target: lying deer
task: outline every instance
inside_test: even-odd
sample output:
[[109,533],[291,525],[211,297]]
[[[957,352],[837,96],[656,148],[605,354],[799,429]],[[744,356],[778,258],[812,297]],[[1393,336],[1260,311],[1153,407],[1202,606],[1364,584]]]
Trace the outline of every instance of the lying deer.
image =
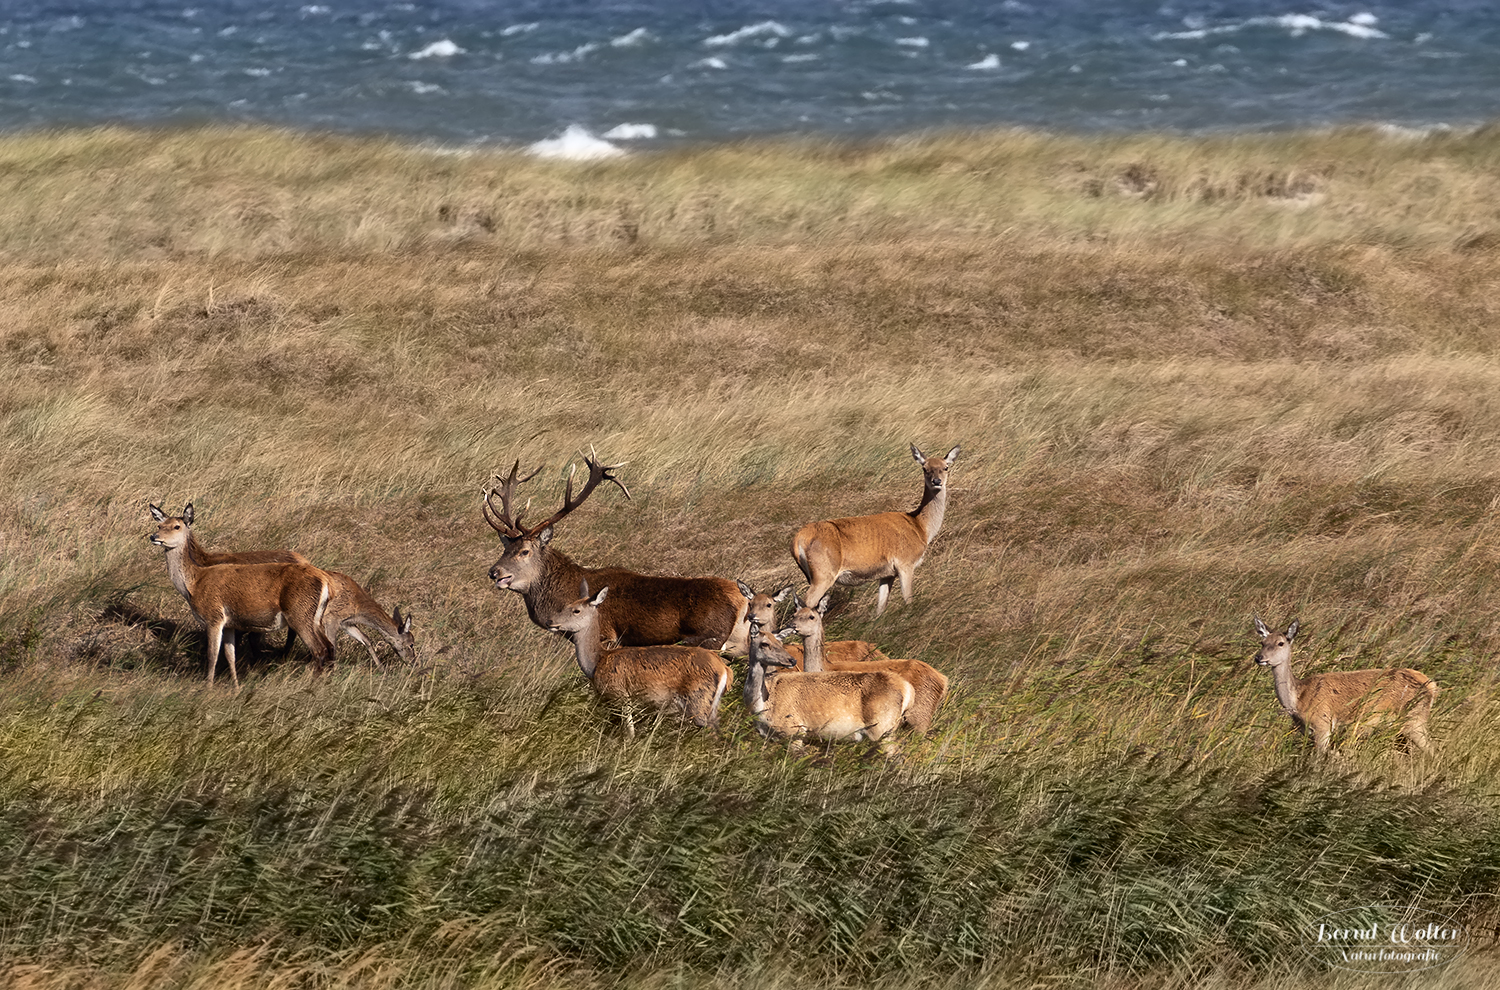
[[[789,584],[773,595],[754,592],[752,588],[743,581],[737,581],[737,586],[748,601],[747,620],[753,625],[760,622],[767,629],[777,629],[776,606],[791,596],[796,601],[793,587]],[[823,643],[824,654],[830,664],[849,662],[890,660],[888,656],[882,652],[872,643],[866,641],[846,640]],[[796,670],[804,670],[804,650],[800,644],[781,643],[782,647],[794,658]]]
[[948,472],[962,448],[954,446],[945,458],[927,457],[913,444],[910,452],[924,472],[924,490],[919,507],[909,512],[889,512],[809,523],[796,532],[792,547],[797,563],[809,583],[807,601],[816,604],[836,585],[857,585],[873,580],[879,581],[876,617],[884,612],[892,584],[899,578],[903,600],[910,601],[914,568],[921,563],[928,546],[940,530],[946,509]]
[[745,707],[762,733],[797,739],[876,741],[888,752],[887,738],[898,728],[913,699],[913,688],[906,682],[889,671],[808,673],[793,671],[794,661],[762,625],[753,626],[749,639],[748,665],[743,697]]
[[910,685],[913,691],[913,699],[904,712],[903,721],[916,734],[925,735],[930,729],[948,688],[948,679],[929,664],[915,659],[892,659],[879,654],[880,659],[853,661],[836,657],[826,647],[834,645],[824,643],[824,616],[828,607],[828,599],[824,598],[815,609],[793,595],[795,609],[791,626],[780,631],[779,638],[800,634],[805,655],[805,671],[812,672],[823,670],[846,671],[882,670],[891,672]]
[[629,491],[611,472],[591,457],[586,460],[590,478],[575,499],[570,472],[562,508],[538,524],[526,527],[511,505],[516,485],[534,477],[536,472],[518,480],[519,461],[495,489],[485,491],[482,509],[487,523],[500,535],[504,553],[488,571],[495,588],[520,593],[533,623],[549,629],[551,617],[575,600],[580,583],[610,588],[611,593],[600,609],[601,638],[627,646],[665,645],[682,642],[743,655],[748,626],[745,620],[746,602],[733,581],[715,577],[682,577],[647,575],[621,568],[583,568],[551,545],[555,525],[582,504],[603,480],[615,483],[628,498]]
[[1256,616],[1253,628],[1262,641],[1254,662],[1272,669],[1277,697],[1298,730],[1312,736],[1317,753],[1328,753],[1333,732],[1342,724],[1351,724],[1358,733],[1389,717],[1406,713],[1402,733],[1415,746],[1425,751],[1432,748],[1426,725],[1439,689],[1437,683],[1412,668],[1373,669],[1322,673],[1298,680],[1290,670],[1291,647],[1300,625],[1294,620],[1284,634],[1273,632]]
[[602,625],[600,609],[611,589],[604,587],[591,599],[586,581],[580,587],[581,596],[549,618],[548,629],[571,637],[580,669],[600,698],[624,711],[627,732],[634,733],[628,710],[633,702],[661,711],[676,711],[700,727],[717,726],[719,705],[733,674],[717,653],[700,647],[674,645],[604,648],[599,637]]
[[149,508],[159,527],[148,539],[165,550],[169,577],[208,631],[208,683],[213,684],[221,644],[229,663],[232,679],[237,690],[236,645],[238,632],[268,632],[288,627],[308,645],[319,670],[334,657],[332,642],[322,629],[331,589],[329,574],[304,562],[198,565],[190,554],[192,512],[190,503],[182,516],[169,517],[156,505]]

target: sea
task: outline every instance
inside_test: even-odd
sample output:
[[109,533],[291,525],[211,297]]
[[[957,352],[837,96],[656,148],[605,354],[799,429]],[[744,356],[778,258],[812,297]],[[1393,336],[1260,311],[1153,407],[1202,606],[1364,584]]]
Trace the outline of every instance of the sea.
[[302,130],[389,136],[452,147],[515,146],[572,158],[620,154],[629,149],[791,136],[863,137],[1013,127],[1079,134],[1256,132],[1366,124],[1416,133],[1478,127],[1500,116],[1500,2],[1412,0],[1391,3],[1315,4],[1300,0],[1114,0],[723,0],[428,0],[419,3],[372,0],[0,0],[0,132],[101,125],[265,124]]

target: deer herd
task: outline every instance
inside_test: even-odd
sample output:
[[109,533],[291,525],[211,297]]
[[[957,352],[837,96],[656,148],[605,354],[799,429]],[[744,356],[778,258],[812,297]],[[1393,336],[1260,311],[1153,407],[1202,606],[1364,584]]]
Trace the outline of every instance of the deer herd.
[[[760,733],[790,740],[867,741],[890,753],[900,729],[922,736],[932,728],[949,680],[924,660],[891,658],[869,641],[826,641],[823,624],[832,587],[878,582],[875,617],[885,612],[891,587],[899,579],[903,601],[911,600],[913,575],[943,523],[948,501],[948,476],[961,447],[930,458],[913,443],[910,453],[923,472],[923,493],[916,509],[809,522],[796,531],[790,548],[808,587],[804,600],[790,584],[771,594],[729,578],[651,575],[615,567],[582,567],[553,545],[556,526],[607,481],[631,497],[623,482],[591,455],[585,461],[589,476],[575,495],[576,464],[569,472],[561,508],[542,521],[525,526],[515,490],[539,472],[520,477],[520,461],[482,493],[481,514],[500,537],[502,553],[487,574],[496,590],[519,593],[532,623],[570,639],[583,677],[628,734],[638,711],[675,714],[701,727],[718,726],[720,705],[735,676],[726,658],[744,658],[743,708]],[[293,550],[210,553],[194,537],[192,503],[177,517],[150,505],[157,528],[148,539],[165,551],[169,579],[207,630],[207,681],[213,684],[221,645],[236,689],[239,635],[286,630],[285,656],[300,637],[320,672],[334,657],[334,640],[343,632],[365,646],[374,665],[381,661],[365,630],[382,636],[409,665],[417,662],[410,617],[386,610],[350,576],[316,566]],[[1298,679],[1290,671],[1290,652],[1299,624],[1276,633],[1255,616],[1252,625],[1262,645],[1254,660],[1272,670],[1277,699],[1298,730],[1312,737],[1316,753],[1328,753],[1336,728],[1365,733],[1386,718],[1402,718],[1401,734],[1423,752],[1432,749],[1426,725],[1439,686],[1415,669],[1335,671]],[[789,624],[778,626],[777,607],[791,598]]]

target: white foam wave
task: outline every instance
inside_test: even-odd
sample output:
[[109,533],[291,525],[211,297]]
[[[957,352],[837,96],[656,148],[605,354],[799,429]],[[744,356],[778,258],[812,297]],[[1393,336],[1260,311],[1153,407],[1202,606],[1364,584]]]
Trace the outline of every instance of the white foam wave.
[[449,39],[445,38],[431,43],[420,50],[409,54],[408,59],[447,58],[466,53],[465,50]]
[[647,123],[622,123],[605,132],[601,137],[612,140],[630,140],[653,139],[657,137],[658,130],[655,125]]
[[690,64],[689,68],[708,68],[718,70],[724,70],[728,69],[728,64],[722,59],[714,56],[710,56],[702,59]]
[[634,47],[643,45],[655,40],[655,36],[644,27],[634,30],[622,36],[612,39],[610,44],[615,47]]
[[543,65],[558,64],[566,64],[580,60],[603,46],[598,43],[590,42],[579,46],[570,52],[546,53],[535,56],[529,61],[533,64]]
[[779,39],[791,36],[792,32],[783,25],[775,21],[770,20],[743,27],[729,33],[710,37],[704,40],[704,44],[713,47],[720,47],[738,44],[739,42],[756,38],[770,38]]
[[538,157],[579,161],[597,160],[622,156],[626,152],[609,142],[596,137],[581,125],[571,124],[558,137],[539,141],[529,146],[529,151]]
[[539,27],[539,22],[531,22],[529,23],[517,24],[508,26],[500,31],[501,37],[509,37],[520,34],[528,33],[535,30]]
[[968,64],[966,68],[972,70],[997,70],[1001,68],[1001,63],[998,54],[990,53],[980,60],[976,62]]
[[1329,21],[1313,15],[1295,14],[1250,18],[1240,23],[1208,27],[1191,26],[1189,30],[1177,32],[1162,32],[1153,36],[1153,40],[1198,40],[1213,36],[1237,33],[1248,28],[1267,27],[1284,29],[1293,37],[1300,37],[1311,31],[1326,30],[1345,34],[1358,39],[1384,39],[1390,36],[1372,26],[1377,20],[1373,14],[1355,14],[1347,21]]
[[925,37],[904,37],[902,38],[897,38],[895,42],[898,46],[921,48],[929,47],[930,43],[929,39]]

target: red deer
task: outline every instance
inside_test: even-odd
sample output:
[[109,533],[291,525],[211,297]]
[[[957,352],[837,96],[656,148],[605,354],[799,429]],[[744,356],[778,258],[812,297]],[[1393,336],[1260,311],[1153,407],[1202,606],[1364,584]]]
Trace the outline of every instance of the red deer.
[[[755,625],[750,632],[748,666],[743,695],[744,706],[762,733],[795,739],[878,741],[885,752],[891,751],[887,738],[898,728],[913,698],[912,686],[888,671],[807,673],[789,670],[795,663],[763,625]],[[768,675],[767,667],[780,669]]]
[[802,636],[806,671],[813,672],[821,670],[848,671],[883,670],[894,674],[912,686],[914,698],[904,714],[904,723],[918,735],[925,735],[930,729],[948,688],[948,679],[926,662],[912,659],[891,659],[880,654],[880,659],[853,661],[835,656],[826,648],[835,644],[824,643],[824,618],[829,601],[825,597],[815,610],[793,596],[795,610],[791,626],[779,632],[780,638],[794,634]]
[[[752,624],[761,623],[768,629],[777,629],[775,614],[776,605],[790,597],[795,600],[794,590],[791,585],[785,586],[774,595],[754,592],[752,588],[742,581],[737,581],[737,586],[748,601],[747,619]],[[834,641],[824,643],[824,654],[833,662],[878,661],[891,659],[872,643],[865,641]],[[804,650],[801,644],[782,643],[783,648],[794,658],[796,670],[804,670]]]
[[[416,665],[415,638],[411,630],[411,617],[403,616],[399,607],[390,616],[380,604],[349,576],[335,571],[326,571],[331,583],[329,602],[324,612],[323,629],[325,636],[332,642],[341,631],[364,645],[369,653],[373,664],[381,666],[373,644],[360,627],[376,632],[386,639],[404,662]],[[292,640],[289,635],[287,645],[289,650]]]
[[496,588],[521,594],[532,622],[547,629],[552,616],[574,601],[580,584],[611,589],[600,609],[600,639],[624,646],[668,645],[680,642],[743,654],[748,627],[745,621],[746,602],[733,581],[715,577],[681,577],[648,575],[620,568],[582,568],[551,544],[555,524],[579,507],[603,480],[616,484],[629,498],[629,490],[609,472],[619,466],[604,467],[591,457],[586,459],[590,477],[575,499],[571,471],[561,509],[540,523],[527,527],[512,507],[515,486],[535,476],[536,472],[518,480],[519,460],[497,488],[485,491],[482,508],[486,521],[501,537],[504,552],[488,572]]
[[[381,633],[406,662],[415,664],[414,638],[410,631],[411,620],[398,612],[394,619],[350,577],[339,572],[324,571],[332,580],[329,605],[325,615],[325,634],[331,642],[342,632],[364,645],[377,665],[379,661],[372,643],[356,626],[364,626]],[[188,529],[187,556],[195,564],[201,567],[228,564],[296,563],[307,565],[311,563],[303,554],[289,550],[214,552],[203,547],[192,531],[193,507],[189,502],[181,517]],[[296,640],[296,634],[290,630],[280,654],[283,659],[289,655]],[[152,505],[149,510],[158,524],[168,518],[159,507]]]
[[1272,669],[1277,698],[1300,732],[1311,735],[1317,753],[1329,753],[1333,732],[1344,723],[1353,726],[1355,732],[1367,731],[1387,717],[1406,714],[1401,733],[1418,748],[1428,752],[1432,747],[1426,724],[1439,690],[1437,683],[1412,668],[1371,669],[1322,673],[1299,680],[1290,670],[1291,646],[1300,625],[1294,620],[1284,633],[1273,632],[1257,617],[1253,618],[1254,628],[1262,643],[1254,662]]
[[309,646],[319,670],[333,658],[333,645],[321,627],[332,584],[326,573],[306,563],[274,563],[197,565],[189,555],[192,513],[190,503],[181,517],[168,517],[157,505],[149,507],[159,526],[149,537],[152,543],[165,549],[169,578],[208,630],[208,682],[213,684],[221,642],[237,690],[238,686],[235,651],[238,631],[272,631],[288,626]]
[[629,710],[633,702],[661,711],[676,711],[700,727],[717,726],[719,705],[733,674],[717,653],[700,647],[674,645],[604,648],[600,639],[600,609],[611,589],[604,587],[591,599],[586,582],[579,588],[582,596],[554,614],[549,624],[550,630],[570,636],[580,668],[598,696],[622,712],[627,732],[634,735]]
[[910,451],[924,472],[924,490],[919,507],[909,512],[889,512],[808,523],[796,532],[792,547],[797,563],[809,583],[807,601],[817,605],[834,585],[856,585],[878,579],[879,583],[876,617],[884,612],[892,583],[899,578],[904,601],[910,601],[913,573],[941,526],[947,505],[947,475],[961,448],[955,445],[945,458],[927,457],[913,444]]

